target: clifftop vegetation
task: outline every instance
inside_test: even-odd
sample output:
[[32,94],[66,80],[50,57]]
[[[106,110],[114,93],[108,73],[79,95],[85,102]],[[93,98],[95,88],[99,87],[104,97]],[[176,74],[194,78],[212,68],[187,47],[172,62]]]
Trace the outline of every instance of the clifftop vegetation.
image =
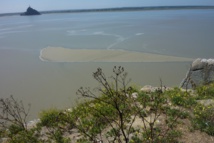
[[77,95],[83,98],[77,106],[66,110],[51,109],[43,111],[39,114],[40,120],[34,125],[30,126],[26,124],[26,120],[29,110],[25,110],[22,102],[18,102],[12,97],[0,100],[0,111],[1,129],[0,133],[1,139],[5,142],[13,143],[24,142],[24,143],[31,142],[39,143],[46,142],[67,143],[71,142],[78,143],[95,143],[99,142],[120,143],[156,143],[181,142],[185,143],[192,142],[204,142],[209,143],[213,142],[214,130],[214,84],[210,83],[209,85],[199,86],[194,90],[190,90],[177,88],[168,88],[163,86],[161,81],[159,87],[151,89],[145,88],[139,89],[130,85],[130,81],[123,67],[113,67],[113,75],[109,77],[105,75],[103,71],[99,68],[93,74],[93,78],[101,85],[94,89],[81,87],[77,92]]

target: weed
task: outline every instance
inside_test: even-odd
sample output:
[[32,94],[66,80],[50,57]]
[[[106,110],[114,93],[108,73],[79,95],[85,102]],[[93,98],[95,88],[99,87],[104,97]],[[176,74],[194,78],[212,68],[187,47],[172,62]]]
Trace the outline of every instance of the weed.
[[200,129],[200,130],[205,132],[210,135],[214,136],[214,105],[205,106],[200,104],[199,104],[195,107],[194,112],[194,116],[195,116],[192,121],[193,127],[196,129]]

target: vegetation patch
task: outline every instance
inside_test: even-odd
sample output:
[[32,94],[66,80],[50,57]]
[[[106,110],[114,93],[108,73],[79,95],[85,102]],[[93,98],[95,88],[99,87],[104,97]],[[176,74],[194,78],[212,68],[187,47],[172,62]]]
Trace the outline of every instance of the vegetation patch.
[[[53,143],[71,143],[69,142],[82,143],[106,142],[113,143],[141,143],[177,142],[188,134],[191,134],[195,131],[203,132],[209,137],[214,136],[214,104],[204,105],[199,103],[198,100],[205,99],[213,100],[214,85],[212,84],[198,87],[193,91],[176,88],[172,89],[166,89],[162,85],[154,90],[142,91],[135,87],[129,85],[130,81],[123,67],[113,67],[113,75],[108,78],[99,67],[93,74],[94,79],[101,85],[94,89],[81,87],[77,92],[77,95],[82,97],[84,101],[80,103],[75,107],[65,110],[51,109],[43,111],[39,114],[40,121],[35,126],[29,127],[27,124],[26,120],[28,116],[29,110],[25,110],[23,103],[16,100],[12,96],[9,98],[0,100],[0,107],[1,111],[0,115],[1,125],[0,135],[1,139],[6,139],[5,142],[14,143],[20,142],[25,143],[31,142],[34,143],[44,143],[48,142]],[[189,132],[183,133],[181,128],[190,128]]]

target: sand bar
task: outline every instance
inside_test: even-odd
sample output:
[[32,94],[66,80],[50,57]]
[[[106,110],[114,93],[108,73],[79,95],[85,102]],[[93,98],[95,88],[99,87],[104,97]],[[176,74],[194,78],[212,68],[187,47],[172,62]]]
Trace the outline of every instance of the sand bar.
[[48,47],[43,49],[42,49],[40,53],[40,58],[42,61],[59,62],[166,62],[187,61],[191,61],[194,59],[181,57],[170,56],[155,54],[148,53],[136,52],[120,50],[110,50],[90,49],[71,49],[60,47]]

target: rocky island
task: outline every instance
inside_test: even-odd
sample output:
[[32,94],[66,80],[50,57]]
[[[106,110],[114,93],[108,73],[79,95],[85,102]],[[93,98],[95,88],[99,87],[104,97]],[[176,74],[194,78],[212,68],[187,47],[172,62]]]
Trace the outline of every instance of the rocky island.
[[41,13],[40,13],[36,10],[32,8],[29,6],[26,11],[27,12],[21,13],[21,16],[25,16],[36,15],[41,15]]

